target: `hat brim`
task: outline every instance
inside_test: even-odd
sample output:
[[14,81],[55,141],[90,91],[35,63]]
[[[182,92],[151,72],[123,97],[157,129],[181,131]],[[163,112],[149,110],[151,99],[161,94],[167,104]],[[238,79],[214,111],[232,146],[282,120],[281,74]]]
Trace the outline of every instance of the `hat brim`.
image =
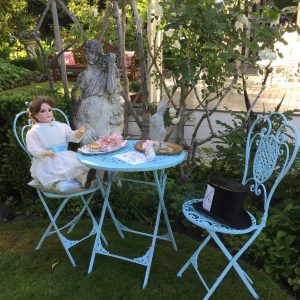
[[252,224],[251,218],[250,217],[248,213],[244,210],[242,212],[236,219],[234,222],[231,222],[220,217],[210,212],[203,208],[202,203],[203,202],[196,202],[198,203],[194,203],[193,205],[195,209],[196,210],[214,219],[220,223],[235,229],[244,229],[249,228]]

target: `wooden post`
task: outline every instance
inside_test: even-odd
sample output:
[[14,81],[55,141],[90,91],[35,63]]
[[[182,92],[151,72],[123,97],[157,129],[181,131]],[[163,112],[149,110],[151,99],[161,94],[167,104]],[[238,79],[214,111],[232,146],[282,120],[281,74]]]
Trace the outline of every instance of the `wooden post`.
[[[58,51],[59,53],[62,49],[62,42],[60,34],[59,22],[58,17],[56,2],[56,0],[48,0],[51,1],[52,18],[53,17],[54,30],[56,45]],[[67,76],[65,62],[63,58],[63,54],[59,56],[58,57],[58,62],[60,66],[62,79],[64,91],[64,95],[65,95],[67,99],[70,99]]]
[[[156,0],[148,0],[147,33],[148,37],[149,49],[154,56],[155,50],[161,44],[162,38],[162,31],[156,32],[156,27],[158,22],[159,21],[155,20],[151,23],[151,12],[152,14],[151,8],[153,5],[158,3],[158,1]],[[151,73],[156,70],[154,63],[152,67],[150,70],[150,74],[149,73],[147,79],[147,83],[149,94],[149,102],[152,103],[156,103],[160,101],[161,95],[161,89],[160,87],[156,88],[155,81],[153,77],[149,76]],[[162,51],[160,51],[159,55],[154,57],[159,60],[160,71],[162,74]],[[152,65],[151,64],[151,56],[152,55],[148,54],[148,66]]]
[[143,39],[142,24],[137,7],[137,5],[136,0],[131,0],[130,4],[132,8],[135,20],[136,26],[136,34],[138,54],[140,67],[140,73],[142,85],[142,89],[144,100],[143,106],[142,127],[142,139],[148,139],[149,137],[150,120],[149,103],[148,95],[147,78],[148,73],[147,75],[145,56],[144,52]]
[[[123,75],[124,87],[123,85],[124,92],[128,98],[129,99],[130,99],[129,94],[129,85],[127,73],[127,70],[125,66],[125,52],[126,32],[126,5],[127,4],[123,3],[122,10],[121,24],[122,30],[122,36],[121,36],[123,49],[121,49],[122,55],[122,71]],[[124,107],[124,136],[128,136],[129,128],[129,110],[130,112],[129,106],[132,102],[128,103],[125,100]],[[132,109],[133,111],[133,107],[131,107]]]
[[300,0],[298,3],[297,15],[297,19],[296,24],[298,31],[298,40],[300,40],[300,32],[299,34],[300,26]]

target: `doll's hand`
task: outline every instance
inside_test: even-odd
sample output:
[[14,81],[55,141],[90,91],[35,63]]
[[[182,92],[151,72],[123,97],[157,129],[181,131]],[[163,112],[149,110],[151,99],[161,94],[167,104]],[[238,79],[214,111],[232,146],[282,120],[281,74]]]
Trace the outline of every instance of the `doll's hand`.
[[80,139],[85,132],[86,132],[87,128],[86,126],[83,126],[77,130],[75,134],[76,139]]
[[86,131],[87,130],[86,126],[82,126],[82,127],[78,129],[78,131],[82,136]]
[[53,158],[57,155],[53,152],[51,151],[46,151],[42,153],[41,156],[42,157],[48,157]]

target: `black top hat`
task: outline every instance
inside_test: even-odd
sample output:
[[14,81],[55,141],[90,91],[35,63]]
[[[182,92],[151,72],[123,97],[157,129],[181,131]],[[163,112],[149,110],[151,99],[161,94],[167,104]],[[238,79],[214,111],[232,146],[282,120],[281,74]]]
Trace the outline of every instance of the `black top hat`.
[[233,179],[229,178],[218,177],[214,177],[209,179],[205,196],[203,202],[194,204],[195,209],[200,211],[212,217],[221,223],[237,229],[243,229],[251,226],[252,222],[250,217],[244,209],[245,196],[248,190],[247,187],[238,182]]

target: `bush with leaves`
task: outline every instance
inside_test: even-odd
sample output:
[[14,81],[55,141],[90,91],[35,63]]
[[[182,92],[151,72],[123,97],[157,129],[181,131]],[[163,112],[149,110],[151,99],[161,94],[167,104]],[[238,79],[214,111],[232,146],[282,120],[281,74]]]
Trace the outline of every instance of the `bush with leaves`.
[[38,70],[38,66],[37,62],[35,58],[25,57],[19,57],[9,62],[12,62],[10,63],[18,67],[22,67],[29,70],[34,71]]
[[0,90],[2,90],[16,86],[18,82],[23,81],[27,82],[27,83],[31,81],[33,77],[33,75],[31,71],[22,67],[18,67],[2,59],[0,59]]

